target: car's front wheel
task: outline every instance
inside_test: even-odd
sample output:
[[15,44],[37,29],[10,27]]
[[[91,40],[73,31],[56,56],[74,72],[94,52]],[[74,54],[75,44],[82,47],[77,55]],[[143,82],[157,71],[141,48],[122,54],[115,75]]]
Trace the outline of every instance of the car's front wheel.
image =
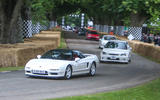
[[64,79],[65,78],[66,79],[70,79],[72,75],[72,71],[71,66],[68,66],[65,71]]
[[96,64],[94,63],[92,63],[89,74],[90,76],[94,76],[96,72]]

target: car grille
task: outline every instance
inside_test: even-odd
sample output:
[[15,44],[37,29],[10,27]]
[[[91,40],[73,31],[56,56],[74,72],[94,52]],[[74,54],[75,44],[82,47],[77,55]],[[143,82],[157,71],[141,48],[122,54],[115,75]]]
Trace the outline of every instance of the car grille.
[[108,53],[110,54],[108,55],[119,56],[119,54]]
[[52,75],[58,75],[58,73],[49,73]]
[[108,57],[107,59],[110,60],[121,60],[119,58],[113,59],[112,59]]

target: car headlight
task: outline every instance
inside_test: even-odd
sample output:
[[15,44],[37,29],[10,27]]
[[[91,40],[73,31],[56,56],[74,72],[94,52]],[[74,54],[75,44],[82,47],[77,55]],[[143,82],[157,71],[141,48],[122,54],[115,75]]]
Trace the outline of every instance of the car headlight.
[[126,56],[127,54],[126,53],[122,53],[121,56]]
[[30,67],[25,67],[26,70],[30,70]]

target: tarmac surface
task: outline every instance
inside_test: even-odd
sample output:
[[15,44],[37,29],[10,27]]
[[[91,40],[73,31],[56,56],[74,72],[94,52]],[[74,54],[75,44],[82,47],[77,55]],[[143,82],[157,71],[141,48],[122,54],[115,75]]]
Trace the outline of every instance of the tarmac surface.
[[[94,77],[90,77],[86,75],[77,76],[71,77],[73,78],[69,80],[57,79],[33,78],[29,78],[24,75],[24,70],[15,71],[9,72],[1,72],[0,75],[0,100],[38,100],[50,98],[56,98],[68,96],[83,95],[95,93],[122,89],[135,86],[141,84],[148,82],[159,77],[160,77],[160,64],[156,63],[138,55],[134,53],[132,53],[131,63],[127,64],[115,63],[100,63],[100,65],[97,69],[96,75]],[[95,54],[99,57],[101,49],[98,48],[98,41],[87,40],[86,41],[84,36],[79,36],[75,33],[70,32],[66,32],[64,36],[66,40],[68,48],[73,49],[79,50],[85,53],[88,53]]]

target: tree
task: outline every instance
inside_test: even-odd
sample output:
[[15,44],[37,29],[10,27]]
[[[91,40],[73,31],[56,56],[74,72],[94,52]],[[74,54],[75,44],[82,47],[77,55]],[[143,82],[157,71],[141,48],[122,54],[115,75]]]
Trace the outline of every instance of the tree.
[[18,30],[20,30],[17,22],[18,22],[19,17],[20,15],[21,7],[23,6],[24,2],[24,0],[0,0],[0,43],[13,43],[22,42],[23,39],[21,38],[23,38],[21,34],[19,33],[20,31]]

